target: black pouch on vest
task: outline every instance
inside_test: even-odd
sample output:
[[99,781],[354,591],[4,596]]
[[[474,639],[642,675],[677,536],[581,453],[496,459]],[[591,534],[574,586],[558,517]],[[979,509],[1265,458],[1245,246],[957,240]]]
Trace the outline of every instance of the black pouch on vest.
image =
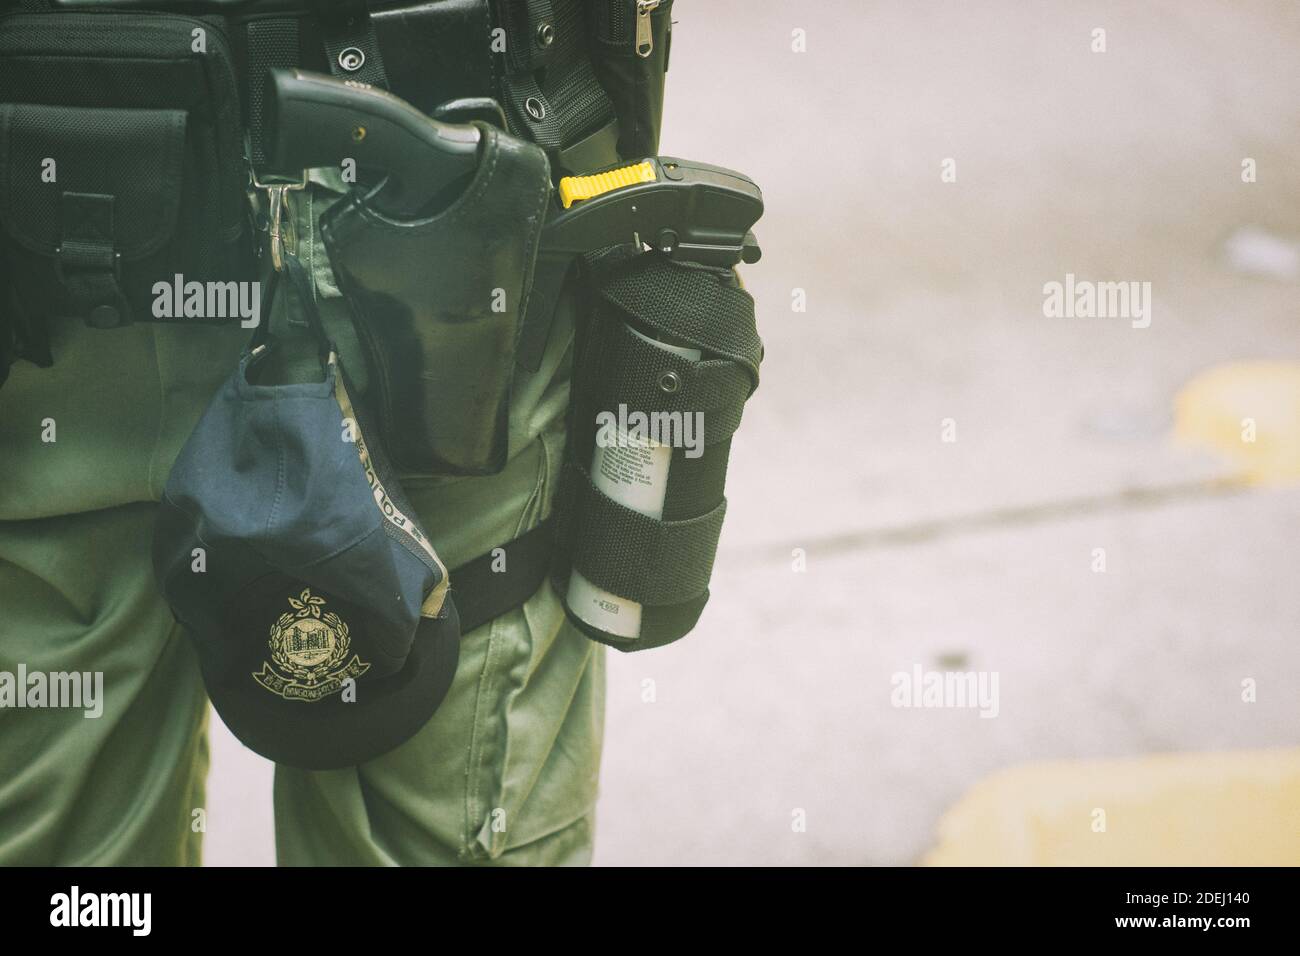
[[526,311],[541,224],[551,187],[547,160],[542,150],[485,124],[478,124],[482,135],[477,171],[462,194],[437,215],[411,221],[392,220],[373,210],[359,190],[340,202],[322,218],[321,230],[341,291],[349,301],[370,371],[369,401],[374,405],[382,438],[394,463],[403,471],[431,475],[479,475],[499,472],[507,460],[508,406],[522,316]]
[[[112,327],[134,321],[239,321],[227,283],[252,279],[253,260],[236,81],[220,19],[150,13],[50,12],[13,14],[0,18],[0,278],[7,307],[27,329],[44,328],[50,318],[80,317],[96,327]],[[179,274],[184,282],[223,283],[220,295],[205,295],[202,309],[192,303],[191,315],[175,315],[177,295],[155,293],[156,283],[172,285]]]
[[662,119],[665,75],[668,68],[672,28],[671,16],[673,0],[647,4],[632,0],[589,0],[591,10],[592,60],[596,76],[612,100],[619,124],[618,153],[624,159],[657,154]]
[[[648,649],[675,641],[693,629],[709,597],[708,587],[725,509],[724,485],[731,440],[748,397],[757,386],[762,346],[755,327],[754,303],[731,270],[676,262],[656,251],[629,253],[624,250],[602,256],[591,269],[588,304],[584,307],[577,338],[568,450],[556,508],[559,560],[552,579],[572,622],[592,639],[624,651]],[[646,437],[663,443],[650,448]]]

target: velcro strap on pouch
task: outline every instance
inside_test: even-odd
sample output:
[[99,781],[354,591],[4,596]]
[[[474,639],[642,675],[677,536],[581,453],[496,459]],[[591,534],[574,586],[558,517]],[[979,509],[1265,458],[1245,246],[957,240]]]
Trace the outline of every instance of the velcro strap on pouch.
[[665,339],[694,347],[711,354],[735,361],[748,371],[751,381],[750,392],[757,388],[763,349],[756,327],[753,297],[737,284],[732,271],[676,262],[659,252],[649,251],[623,258],[612,266],[600,265],[595,279],[604,308],[620,312],[633,323],[661,334]]
[[729,359],[692,360],[666,350],[640,337],[621,321],[616,320],[599,324],[583,358],[593,373],[585,384],[592,407],[616,412],[620,406],[675,416],[701,415],[704,427],[703,445],[714,445],[729,438],[740,424],[745,403],[753,388],[752,380],[744,367]]
[[91,326],[111,328],[131,321],[130,309],[119,283],[119,256],[115,247],[114,211],[115,197],[111,195],[65,192],[61,196],[61,236],[56,262],[67,307],[74,314],[83,316]]
[[565,511],[559,523],[564,529],[561,547],[570,557],[573,566],[595,585],[647,606],[670,605],[692,600],[706,594],[726,508],[725,498],[704,515],[679,521],[658,521],[618,504],[596,488],[587,469],[575,462],[566,462],[557,502],[563,502]]

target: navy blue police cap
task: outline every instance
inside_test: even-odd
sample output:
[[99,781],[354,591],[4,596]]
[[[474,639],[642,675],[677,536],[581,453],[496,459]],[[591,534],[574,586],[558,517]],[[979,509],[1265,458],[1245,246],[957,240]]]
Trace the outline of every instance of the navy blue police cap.
[[263,341],[250,349],[210,404],[177,459],[165,487],[153,538],[153,565],[164,596],[196,647],[208,694],[226,726],[249,748],[278,763],[319,771],[354,765],[377,757],[407,740],[428,721],[449,690],[458,660],[460,629],[446,571],[398,484],[385,455],[353,405],[345,373],[331,348],[321,382],[280,385],[253,384],[275,344]]

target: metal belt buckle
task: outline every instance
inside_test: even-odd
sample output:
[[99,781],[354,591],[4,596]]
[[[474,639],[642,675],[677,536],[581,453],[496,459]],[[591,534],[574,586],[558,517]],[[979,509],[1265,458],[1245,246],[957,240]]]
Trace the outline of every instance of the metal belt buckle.
[[262,183],[254,172],[250,174],[254,188],[263,190],[267,193],[269,208],[269,242],[272,264],[276,271],[283,271],[284,254],[297,255],[298,239],[290,196],[291,192],[305,189],[308,181],[307,170],[302,170],[300,181],[285,183]]

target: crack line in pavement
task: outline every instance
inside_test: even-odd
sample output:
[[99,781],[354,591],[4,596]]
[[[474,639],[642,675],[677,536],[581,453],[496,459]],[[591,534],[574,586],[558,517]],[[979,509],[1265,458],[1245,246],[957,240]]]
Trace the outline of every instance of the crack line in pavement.
[[[896,546],[927,543],[954,536],[1010,527],[1033,525],[1113,510],[1124,511],[1163,505],[1169,503],[1239,494],[1250,486],[1243,477],[1228,477],[1168,486],[1124,489],[1115,493],[1000,509],[921,522],[895,527],[873,528],[812,538],[796,545],[821,556]],[[729,560],[745,563],[764,563],[778,557],[789,558],[788,548],[769,545],[759,549],[749,549],[733,554],[728,552]]]

